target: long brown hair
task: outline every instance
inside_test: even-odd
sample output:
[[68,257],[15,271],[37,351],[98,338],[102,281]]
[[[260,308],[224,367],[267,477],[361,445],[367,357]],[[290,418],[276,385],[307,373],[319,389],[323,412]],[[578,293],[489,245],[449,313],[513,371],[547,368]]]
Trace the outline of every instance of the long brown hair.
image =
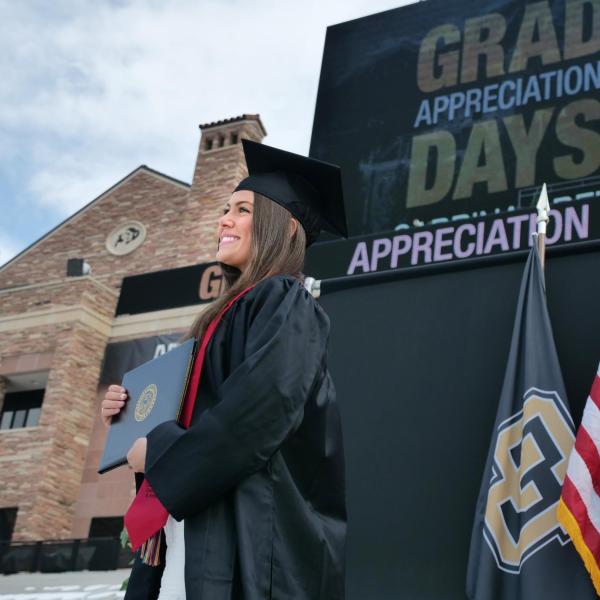
[[279,204],[254,191],[254,200],[250,254],[249,262],[244,272],[223,263],[219,263],[223,272],[224,282],[224,292],[201,312],[179,342],[194,337],[200,340],[210,322],[232,298],[248,287],[272,275],[287,274],[303,279],[302,270],[304,265],[306,238],[303,227],[299,223],[294,234],[290,237],[290,212]]

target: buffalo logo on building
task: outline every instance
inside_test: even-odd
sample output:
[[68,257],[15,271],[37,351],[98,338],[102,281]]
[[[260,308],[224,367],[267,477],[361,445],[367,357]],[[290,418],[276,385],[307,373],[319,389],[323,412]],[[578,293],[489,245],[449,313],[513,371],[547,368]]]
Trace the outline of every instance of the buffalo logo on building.
[[144,242],[146,235],[146,229],[144,225],[137,221],[129,221],[117,227],[110,232],[106,240],[106,247],[109,252],[115,255],[119,256],[127,254],[138,248]]
[[556,510],[567,467],[569,455],[574,442],[574,429],[573,424],[558,394],[532,388],[525,393],[522,409],[499,424],[494,453],[494,461],[485,514],[484,536],[494,555],[499,569],[518,575],[524,562],[547,544],[555,540],[563,545],[569,542],[557,519]]
[[152,410],[155,404],[157,396],[157,386],[154,384],[150,384],[142,391],[137,401],[134,415],[136,421],[140,422],[146,419]]

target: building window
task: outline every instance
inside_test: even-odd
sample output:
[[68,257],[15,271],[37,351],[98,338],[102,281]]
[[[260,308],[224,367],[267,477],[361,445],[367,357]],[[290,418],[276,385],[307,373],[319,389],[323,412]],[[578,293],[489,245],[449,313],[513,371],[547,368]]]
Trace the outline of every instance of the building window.
[[0,429],[13,429],[36,426],[39,421],[45,389],[38,389],[32,390],[13,392],[8,392],[5,394],[3,407],[0,417]]
[[224,147],[225,143],[225,137],[222,135],[220,135],[218,140],[219,142],[219,147]]
[[208,151],[212,150],[213,146],[213,142],[212,138],[207,138],[205,144],[205,149]]
[[234,132],[232,133],[231,134],[230,141],[231,145],[234,145],[238,143],[238,134]]
[[11,541],[15,523],[16,522],[17,508],[4,508],[0,510],[0,542],[9,542]]
[[102,538],[104,537],[118,538],[123,528],[123,517],[97,517],[92,519],[90,526],[88,538]]

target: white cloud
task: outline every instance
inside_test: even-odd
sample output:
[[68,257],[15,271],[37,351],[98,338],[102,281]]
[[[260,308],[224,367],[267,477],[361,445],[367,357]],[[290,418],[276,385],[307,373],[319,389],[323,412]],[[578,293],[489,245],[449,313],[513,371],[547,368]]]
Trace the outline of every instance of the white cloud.
[[11,159],[28,165],[22,186],[31,202],[54,209],[59,220],[77,210],[141,163],[190,182],[197,150],[198,124],[258,111],[269,133],[268,143],[301,153],[308,152],[326,26],[403,4],[386,0],[340,0],[335,2],[264,0],[193,0],[106,2],[84,2],[65,0],[19,2],[0,0],[0,138],[0,155],[7,170]]

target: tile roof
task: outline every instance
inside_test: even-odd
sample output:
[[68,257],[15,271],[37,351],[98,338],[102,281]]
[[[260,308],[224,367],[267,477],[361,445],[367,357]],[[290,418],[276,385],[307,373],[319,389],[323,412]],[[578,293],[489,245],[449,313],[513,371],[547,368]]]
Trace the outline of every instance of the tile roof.
[[252,120],[257,121],[262,130],[263,134],[266,135],[267,133],[265,128],[260,118],[259,114],[243,114],[243,115],[221,120],[203,124],[200,124],[200,129],[202,130],[218,126],[225,125],[239,121],[245,121]]

